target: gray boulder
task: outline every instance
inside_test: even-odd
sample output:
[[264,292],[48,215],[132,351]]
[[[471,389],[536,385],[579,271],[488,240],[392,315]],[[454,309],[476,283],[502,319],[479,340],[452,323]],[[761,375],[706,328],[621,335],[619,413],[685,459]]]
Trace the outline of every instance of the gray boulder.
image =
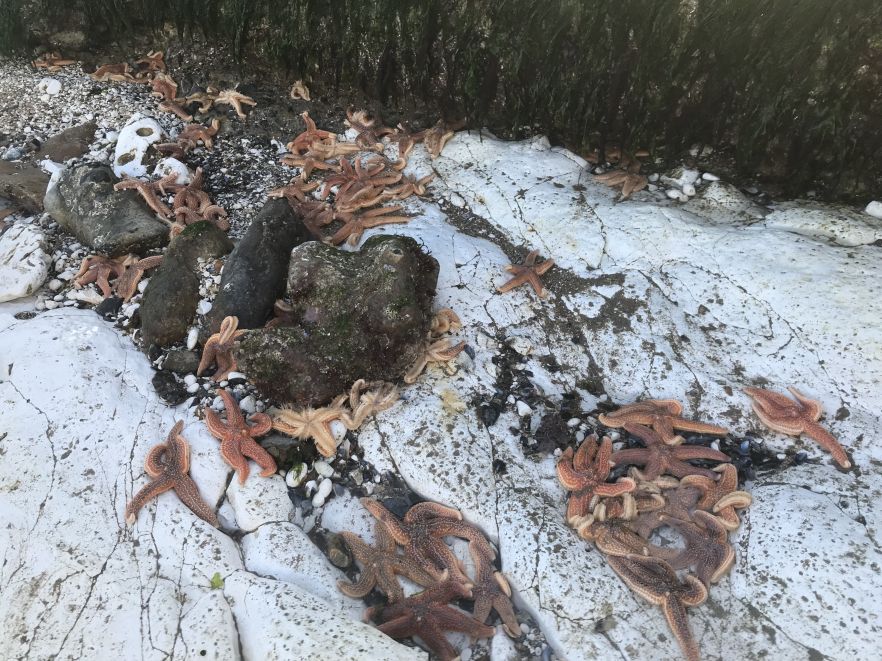
[[157,218],[134,190],[115,191],[112,186],[118,181],[108,166],[81,165],[62,170],[59,180],[46,191],[44,202],[45,210],[66,230],[75,236],[82,243],[89,246],[96,252],[111,256],[118,256],[131,252],[140,254],[148,250],[161,247],[168,243],[169,227]]
[[0,196],[9,199],[30,213],[40,213],[43,209],[43,200],[50,177],[39,168],[30,164],[16,165],[0,160]]
[[79,157],[87,151],[94,137],[97,126],[94,120],[83,124],[69,128],[54,135],[43,143],[40,150],[40,154],[58,163],[62,163],[70,159]]
[[164,347],[184,339],[192,322],[200,297],[199,293],[200,277],[198,271],[198,259],[213,259],[229,253],[233,246],[228,237],[210,222],[204,221],[192,224],[173,240],[166,252],[160,266],[151,277],[145,290],[140,308],[142,339],[145,347],[156,345]]
[[413,238],[385,234],[368,239],[359,252],[346,252],[312,240],[292,250],[288,279],[288,293],[294,309],[290,323],[275,328],[251,330],[244,335],[236,352],[239,368],[266,394],[286,403],[319,405],[346,391],[356,379],[394,380],[401,376],[419,356],[431,322],[431,308],[438,276],[438,262],[423,251]]

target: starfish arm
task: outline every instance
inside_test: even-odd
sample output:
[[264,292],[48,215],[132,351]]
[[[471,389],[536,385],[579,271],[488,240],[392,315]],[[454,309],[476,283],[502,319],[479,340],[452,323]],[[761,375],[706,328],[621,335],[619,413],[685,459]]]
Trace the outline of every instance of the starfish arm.
[[583,489],[590,483],[584,473],[578,471],[574,468],[572,459],[573,453],[571,448],[568,448],[562,456],[556,467],[558,477],[561,484],[569,491],[574,491]]
[[457,509],[433,502],[429,501],[425,501],[412,506],[405,515],[404,519],[407,523],[439,517],[461,521],[463,518],[461,512]]
[[531,270],[527,275],[527,279],[537,295],[540,297],[545,297],[546,293],[547,293],[542,284],[536,272]]
[[260,474],[263,478],[273,475],[277,470],[276,462],[268,452],[254,440],[246,437],[241,440],[240,445],[240,450],[243,455],[255,461],[263,469]]
[[218,413],[208,407],[204,411],[204,422],[210,433],[216,438],[222,441],[230,433],[230,429],[229,425],[222,421]]
[[378,502],[367,498],[361,498],[360,502],[380,523],[384,525],[385,529],[398,544],[403,545],[409,544],[411,540],[410,536],[396,516]]
[[[356,583],[352,583],[342,580],[337,580],[337,585],[339,590],[348,596],[354,598],[363,598],[372,590],[377,583],[377,575],[363,567],[361,573]],[[387,593],[391,603],[399,599],[394,599]]]
[[109,298],[112,294],[112,288],[109,283],[108,276],[109,278],[109,273],[103,269],[99,271],[98,270],[96,279],[97,283],[103,294],[104,298]]
[[788,387],[789,392],[793,395],[802,406],[806,413],[812,420],[817,421],[822,416],[822,406],[819,400],[812,399],[803,394],[794,387]]
[[127,524],[132,525],[135,521],[140,510],[146,503],[162,493],[168,491],[174,487],[174,483],[170,480],[164,477],[160,477],[150,482],[140,489],[130,502],[126,506],[125,514]]
[[[679,478],[683,478],[689,475],[700,475],[712,479],[716,474],[712,470],[694,466],[684,461],[678,459],[670,458],[665,463],[666,468],[662,471]],[[727,461],[729,460],[727,456]]]
[[497,288],[498,293],[505,293],[518,287],[527,282],[529,273],[523,273],[516,276]]
[[258,437],[267,434],[272,428],[273,421],[270,416],[264,413],[256,413],[251,416],[250,420],[251,426],[248,434],[253,437]]
[[[680,445],[672,450],[672,454],[678,459],[684,460],[699,459],[711,460],[721,462],[731,462],[730,457],[724,453],[714,449],[698,445]],[[712,479],[716,479],[717,473],[715,472],[708,476]]]
[[732,508],[742,509],[748,507],[752,504],[752,497],[750,493],[743,491],[733,491],[721,497],[712,507],[711,511],[718,513],[723,510]]
[[806,435],[818,443],[824,449],[830,453],[832,457],[842,468],[847,469],[851,467],[851,463],[843,446],[825,429],[816,423],[807,421],[803,431]]
[[804,428],[804,422],[801,418],[781,417],[776,417],[771,413],[754,402],[753,409],[760,421],[768,428],[777,432],[792,436],[799,436],[802,432]]
[[570,495],[567,505],[566,515],[568,523],[572,526],[578,525],[590,512],[589,504],[592,497],[591,493],[587,491],[578,491]]
[[414,384],[428,364],[428,356],[423,355],[408,369],[403,378],[404,382],[407,384]]
[[217,351],[218,340],[214,335],[205,342],[201,359],[196,371],[196,376],[201,376],[204,371],[213,363],[214,364]]
[[181,475],[175,480],[174,489],[180,500],[185,505],[196,515],[214,527],[218,527],[218,521],[214,511],[202,498],[194,481],[187,475]]
[[447,631],[456,631],[469,634],[470,636],[478,638],[490,637],[495,633],[495,629],[479,621],[470,615],[452,607],[444,605],[437,608],[434,612],[436,620],[443,629]]
[[682,651],[685,661],[699,661],[700,657],[698,645],[691,631],[685,606],[678,597],[669,594],[662,603],[662,609],[669,626]]
[[162,458],[168,446],[164,443],[155,446],[149,450],[145,458],[144,466],[147,473],[151,478],[156,478],[165,472],[165,467]]
[[621,478],[615,483],[602,483],[596,486],[593,490],[594,495],[608,497],[619,496],[632,491],[636,488],[636,484],[632,478]]
[[[612,455],[611,460],[616,466],[633,464],[640,465],[646,465],[649,459],[649,454],[647,450],[642,448],[631,448],[617,451]],[[650,480],[655,478],[646,478]]]
[[314,425],[311,429],[311,435],[315,442],[317,448],[320,454],[325,457],[333,457],[336,453],[337,445],[336,440],[330,430],[329,425],[330,420],[328,423]]
[[223,401],[225,407],[228,427],[233,429],[240,430],[246,427],[244,417],[235,398],[229,390],[222,389],[217,392]]
[[240,451],[238,439],[232,437],[222,440],[221,447],[221,457],[237,472],[240,485],[245,483],[250,473],[250,468],[247,460]]
[[[413,616],[405,612],[401,615],[380,624],[377,629],[386,635],[392,638],[397,639],[409,637],[417,633]],[[382,614],[383,615],[390,609],[384,608]]]
[[[510,638],[519,638],[522,633],[520,625],[515,613],[510,599],[500,593],[492,602],[493,606],[503,623],[503,627]],[[475,617],[482,622],[486,622],[486,617],[483,619]]]
[[593,459],[593,463],[598,475],[601,475],[605,480],[608,475],[611,467],[612,445],[610,437],[604,436],[596,450]]
[[701,434],[705,434],[717,436],[727,436],[728,430],[718,426],[697,421],[687,420],[680,418],[674,418],[671,425],[676,429],[689,432]]

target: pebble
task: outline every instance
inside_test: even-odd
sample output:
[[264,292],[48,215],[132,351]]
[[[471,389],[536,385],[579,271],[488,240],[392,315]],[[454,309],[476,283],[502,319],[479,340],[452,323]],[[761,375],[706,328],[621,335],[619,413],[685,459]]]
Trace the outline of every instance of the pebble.
[[659,178],[659,174],[657,173],[653,173],[649,175],[648,180],[649,182],[653,183],[658,182]]
[[188,386],[190,386],[197,383],[198,382],[197,377],[193,374],[188,374],[183,378],[184,383]]
[[682,189],[682,193],[690,197],[696,195],[696,190],[693,184],[685,184]]
[[186,391],[190,394],[194,394],[199,391],[200,387],[200,384],[196,383],[192,383],[187,386]]
[[8,161],[12,161],[20,159],[22,156],[22,152],[18,148],[10,147],[4,151],[2,155],[2,159]]
[[242,399],[239,403],[241,409],[245,412],[251,414],[256,412],[256,405],[254,397],[252,395],[248,395]]
[[719,177],[711,173],[707,172],[706,172],[702,174],[702,178],[706,181],[719,181]]
[[586,433],[585,432],[580,430],[575,435],[577,442],[581,443],[585,439],[586,435]]
[[527,404],[521,400],[518,400],[516,403],[518,414],[521,417],[529,415],[533,412],[533,409]]
[[786,454],[782,453],[777,453],[776,456],[777,459],[783,461],[785,458],[786,460]]
[[527,338],[520,336],[515,336],[509,340],[510,346],[518,353],[523,356],[529,355],[532,351],[533,345]]
[[47,77],[40,80],[38,84],[38,90],[46,95],[51,96],[57,95],[61,90],[61,82],[54,78]]
[[325,501],[330,494],[333,488],[333,484],[331,480],[325,477],[320,484],[312,500],[313,507],[318,508],[322,507],[324,505]]
[[867,204],[864,210],[865,213],[875,218],[882,219],[882,202],[874,200]]
[[187,350],[192,350],[195,348],[198,341],[199,331],[198,327],[192,327],[189,331],[186,343]]
[[667,197],[672,199],[676,199],[680,198],[681,192],[675,189],[668,189],[666,192]]
[[234,371],[230,371],[226,380],[230,382],[235,381],[247,381],[247,376],[243,373]]
[[580,425],[582,421],[578,418],[573,417],[575,418],[570,418],[567,422],[567,426],[570,428],[574,428]]
[[197,309],[197,313],[204,316],[209,313],[212,308],[212,303],[204,299],[199,302]]
[[60,280],[54,277],[48,284],[48,288],[52,291],[58,291],[62,287],[64,283]]
[[51,301],[45,301],[45,308],[49,310],[55,309],[61,305],[57,302],[53,300],[49,300]]
[[301,463],[294,465],[291,470],[288,471],[285,477],[286,485],[291,488],[294,488],[300,485],[307,474],[307,469],[305,465]]
[[334,471],[333,467],[327,462],[323,460],[318,460],[313,464],[313,468],[317,474],[323,477],[329,478],[333,475]]

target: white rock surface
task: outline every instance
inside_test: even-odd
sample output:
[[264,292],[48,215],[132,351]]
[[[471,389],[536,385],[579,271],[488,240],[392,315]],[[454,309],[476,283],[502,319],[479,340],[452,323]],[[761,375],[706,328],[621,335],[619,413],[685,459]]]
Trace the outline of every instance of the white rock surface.
[[865,213],[879,219],[882,219],[882,202],[874,200],[868,203],[864,210],[864,214]]
[[182,185],[190,183],[192,176],[189,169],[185,163],[173,157],[166,157],[159,160],[156,165],[153,172],[153,178],[156,179],[162,178],[173,173],[177,175],[175,182]]
[[263,478],[259,476],[260,468],[255,462],[249,460],[250,474],[244,485],[239,483],[238,476],[233,479],[227,489],[227,497],[234,510],[238,527],[244,531],[252,531],[269,522],[288,522],[293,512],[293,507],[284,484],[284,480],[278,474]]
[[47,254],[45,236],[38,228],[23,224],[15,224],[0,236],[0,302],[9,301],[30,295],[40,288],[48,276],[51,257]]
[[151,145],[162,140],[165,134],[158,122],[152,118],[136,113],[129,120],[119,133],[114,153],[112,168],[117,177],[144,177],[147,173],[147,166],[144,160]]

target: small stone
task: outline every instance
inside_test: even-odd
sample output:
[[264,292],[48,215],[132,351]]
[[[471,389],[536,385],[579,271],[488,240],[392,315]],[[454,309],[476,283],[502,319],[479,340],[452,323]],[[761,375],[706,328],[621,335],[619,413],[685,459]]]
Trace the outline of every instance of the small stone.
[[648,176],[648,181],[652,183],[658,182],[659,178],[659,174],[657,173],[653,173]]
[[719,181],[719,177],[711,173],[707,172],[706,172],[702,174],[702,178],[706,181]]
[[254,413],[256,410],[254,397],[252,395],[248,395],[242,399],[239,403],[241,410],[247,413]]
[[10,161],[19,160],[22,156],[22,152],[17,148],[13,147],[9,147],[3,152],[2,157],[3,160]]
[[328,478],[332,476],[334,472],[333,468],[327,461],[319,460],[313,463],[313,468],[320,476]]
[[875,218],[882,219],[882,202],[874,200],[867,204],[863,212]]
[[198,382],[197,377],[193,374],[187,374],[183,379],[184,383],[188,386],[190,386],[197,383]]
[[45,308],[49,310],[55,309],[61,305],[57,302],[53,300],[48,300],[50,301],[45,301]]
[[578,418],[573,417],[575,418],[570,418],[566,423],[569,428],[574,428],[580,425],[582,421]]
[[677,199],[681,196],[681,192],[675,189],[667,189],[666,192],[667,197],[673,199]]
[[307,467],[302,463],[297,463],[287,473],[285,479],[286,485],[290,488],[294,488],[300,485],[307,474]]
[[684,185],[682,190],[683,194],[691,197],[696,194],[696,190],[693,184],[689,184]]
[[532,352],[533,346],[531,342],[526,338],[522,336],[516,336],[511,338],[509,342],[510,346],[521,355],[526,356]]
[[54,278],[48,282],[48,288],[52,291],[58,291],[64,284],[62,281],[56,278]]
[[244,373],[233,371],[228,373],[227,381],[232,382],[242,383],[247,381],[247,377]]
[[61,82],[54,78],[47,77],[40,80],[38,84],[38,90],[48,96],[53,96],[58,94],[61,90]]
[[517,412],[520,417],[526,416],[532,414],[533,410],[530,406],[521,400],[518,400],[516,403]]
[[199,302],[197,309],[197,314],[205,316],[211,309],[213,307],[211,302],[204,299]]
[[200,388],[200,384],[196,383],[193,383],[188,385],[186,389],[189,394],[195,394]]
[[333,483],[329,478],[324,478],[321,483],[320,483],[316,492],[312,499],[312,504],[314,508],[319,508],[323,506],[327,498],[330,494],[333,488]]
[[186,342],[186,346],[188,350],[193,350],[196,346],[198,341],[199,335],[199,327],[192,327],[189,331]]

